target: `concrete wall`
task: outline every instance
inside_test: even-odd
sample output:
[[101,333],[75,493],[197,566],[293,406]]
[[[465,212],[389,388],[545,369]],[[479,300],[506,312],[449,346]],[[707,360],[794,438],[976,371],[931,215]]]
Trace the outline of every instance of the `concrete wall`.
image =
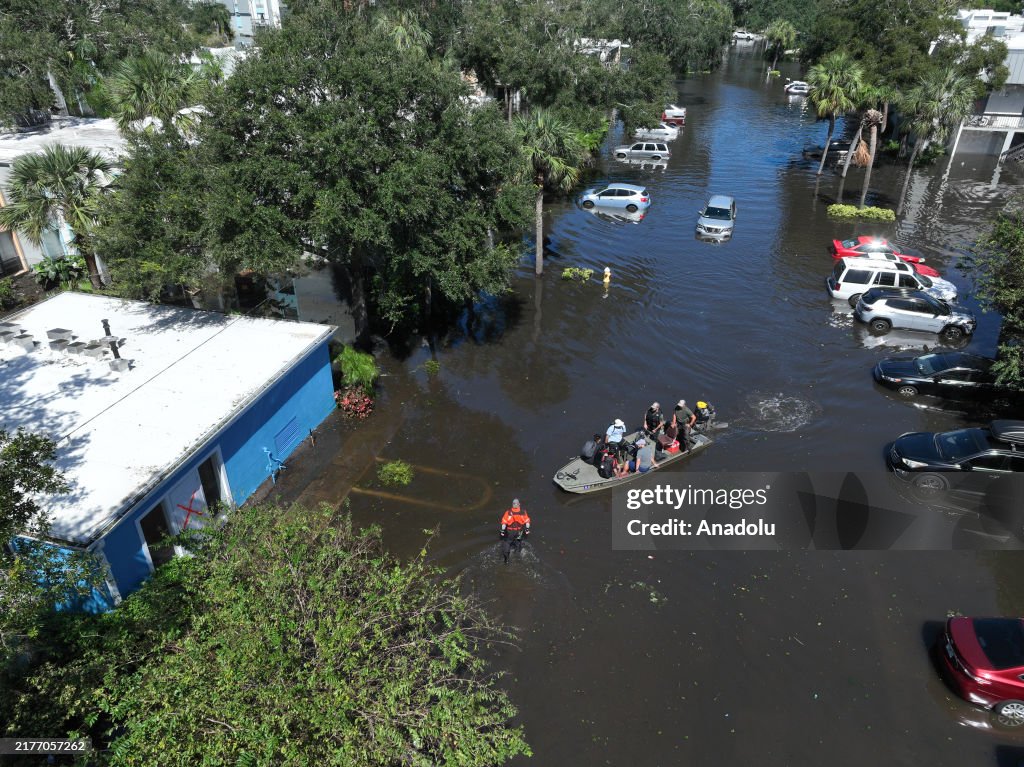
[[[166,494],[193,471],[214,452],[219,449],[233,502],[241,505],[269,476],[266,447],[279,459],[285,459],[335,408],[329,352],[325,341],[244,411],[219,437],[171,475],[151,494],[124,517],[103,538],[103,550],[122,598],[136,589],[153,573],[144,540],[139,532],[138,521],[159,504]],[[294,438],[285,444],[279,454],[275,440],[289,426],[288,433],[294,433]]]

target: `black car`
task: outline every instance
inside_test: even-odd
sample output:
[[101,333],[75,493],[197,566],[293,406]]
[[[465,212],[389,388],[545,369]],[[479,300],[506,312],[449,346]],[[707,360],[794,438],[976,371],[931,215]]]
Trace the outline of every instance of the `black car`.
[[1024,472],[1024,420],[995,420],[986,428],[969,428],[940,433],[920,432],[904,434],[889,446],[887,453],[887,464],[897,477],[921,491],[938,493],[952,488],[984,493],[988,491],[992,480]]
[[905,399],[912,399],[920,395],[929,395],[955,400],[1006,400],[1008,404],[1024,404],[1024,391],[995,383],[996,376],[990,370],[995,361],[988,358],[962,352],[946,351],[927,354],[917,357],[894,357],[881,360],[873,370],[874,379],[882,386],[895,392]]

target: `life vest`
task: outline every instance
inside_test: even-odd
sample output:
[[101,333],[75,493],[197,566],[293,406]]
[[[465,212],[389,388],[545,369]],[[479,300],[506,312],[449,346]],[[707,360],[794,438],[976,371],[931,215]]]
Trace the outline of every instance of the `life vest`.
[[525,526],[529,525],[530,521],[529,515],[522,509],[510,509],[505,511],[501,520],[501,525],[512,531],[517,531],[521,529]]

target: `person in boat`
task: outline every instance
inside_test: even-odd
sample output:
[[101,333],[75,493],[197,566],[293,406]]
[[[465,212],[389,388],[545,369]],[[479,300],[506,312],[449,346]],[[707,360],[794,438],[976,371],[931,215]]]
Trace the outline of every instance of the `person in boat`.
[[593,435],[592,439],[588,440],[583,446],[580,453],[580,458],[589,463],[596,463],[597,457],[601,450],[603,442],[603,436],[599,433]]
[[[697,419],[696,414],[688,408],[685,399],[680,399],[673,412],[674,417],[677,424],[678,433],[682,435],[686,443],[689,445],[692,428]],[[681,444],[684,441],[680,440]]]
[[653,402],[646,412],[643,421],[646,434],[650,439],[655,439],[663,432],[666,419],[660,408],[659,402]]
[[617,419],[608,427],[605,437],[605,442],[608,447],[614,449],[617,453],[621,449],[623,440],[626,434],[626,427],[622,419]]
[[641,436],[636,442],[637,450],[635,458],[629,462],[629,472],[640,473],[645,473],[658,466],[655,456],[655,451],[654,444]]
[[696,404],[696,414],[695,427],[699,429],[706,427],[715,416],[715,408],[710,404],[704,401],[698,401]]
[[502,553],[505,564],[508,564],[511,551],[515,549],[521,549],[522,543],[530,533],[530,518],[527,512],[521,508],[519,499],[513,499],[511,507],[504,512],[500,524],[500,535],[502,542]]

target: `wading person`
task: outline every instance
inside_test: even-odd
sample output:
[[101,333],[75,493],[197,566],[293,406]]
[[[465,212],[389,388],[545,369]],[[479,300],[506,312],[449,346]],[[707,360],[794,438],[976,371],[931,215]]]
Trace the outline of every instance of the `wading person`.
[[530,518],[526,511],[521,508],[519,499],[514,499],[511,507],[505,511],[501,519],[500,528],[500,534],[502,541],[502,552],[504,563],[508,565],[511,549],[521,549],[522,543],[529,534],[530,530]]

